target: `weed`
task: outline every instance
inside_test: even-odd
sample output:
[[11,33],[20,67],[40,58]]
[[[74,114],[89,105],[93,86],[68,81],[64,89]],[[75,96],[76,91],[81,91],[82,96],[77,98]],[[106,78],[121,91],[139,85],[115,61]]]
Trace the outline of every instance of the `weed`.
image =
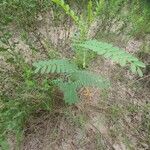
[[39,73],[40,72],[42,74],[47,73],[51,73],[64,74],[65,76],[60,77],[53,81],[64,93],[64,98],[66,103],[72,104],[78,101],[78,96],[76,90],[77,90],[83,86],[94,86],[102,88],[104,88],[108,87],[109,83],[104,79],[89,72],[80,70],[75,64],[71,63],[67,60],[59,59],[53,59],[55,60],[44,61],[40,61],[33,64],[35,68],[36,68],[35,73]]
[[1,20],[0,24],[3,26],[9,25],[9,24],[14,22],[15,20],[16,25],[21,28],[27,30],[28,30],[32,27],[33,29],[39,19],[37,19],[39,14],[45,11],[50,7],[51,3],[47,0],[42,1],[30,0],[20,0],[22,1],[14,0],[7,0],[9,1],[2,0],[0,3],[0,15],[2,19]]
[[[64,0],[53,0],[53,2],[60,6],[64,9],[65,13],[67,14],[73,19],[79,30],[79,35],[76,39],[73,44],[74,48],[78,49],[80,53],[77,53],[82,56],[83,64],[83,68],[85,68],[86,64],[86,54],[87,54],[89,50],[94,52],[105,57],[106,58],[111,58],[112,61],[119,63],[122,67],[126,66],[130,66],[133,73],[138,73],[140,77],[144,75],[143,74],[141,70],[141,68],[145,68],[145,64],[140,61],[135,57],[131,55],[123,50],[110,44],[93,40],[87,40],[88,36],[87,38],[88,29],[92,22],[101,7],[102,3],[98,3],[98,5],[95,13],[92,10],[93,10],[92,5],[92,1],[89,1],[88,6],[88,13],[86,21],[82,19],[82,16],[78,16],[70,7],[69,5],[64,2]],[[106,81],[102,78],[99,77],[95,75],[93,75],[86,71],[83,71],[79,70],[78,66],[75,65],[66,60],[57,60],[53,59],[55,60],[44,61],[40,61],[33,64],[36,68],[35,73],[41,72],[42,74],[47,73],[55,73],[59,74],[62,73],[66,75],[67,75],[67,81],[65,78],[65,80],[61,78],[56,79],[56,84],[64,94],[64,99],[66,103],[72,104],[78,101],[78,96],[76,90],[80,88],[82,87],[80,86],[96,86],[102,88],[106,88],[108,85]]]
[[[43,81],[40,81],[40,79],[36,77],[30,65],[26,63],[22,56],[16,51],[16,43],[10,43],[10,38],[12,37],[12,33],[6,32],[0,37],[1,41],[1,53],[4,57],[6,62],[14,69],[10,70],[1,70],[1,77],[0,79],[2,88],[0,92],[0,144],[1,148],[5,150],[9,149],[9,146],[7,141],[8,139],[7,134],[11,134],[15,135],[17,144],[16,145],[16,149],[19,148],[19,145],[22,140],[23,136],[23,129],[26,124],[27,119],[29,118],[32,113],[39,109],[50,111],[52,107],[52,100],[53,102],[51,95],[52,86],[53,86],[48,79],[44,79]],[[8,84],[8,87],[5,86]]]

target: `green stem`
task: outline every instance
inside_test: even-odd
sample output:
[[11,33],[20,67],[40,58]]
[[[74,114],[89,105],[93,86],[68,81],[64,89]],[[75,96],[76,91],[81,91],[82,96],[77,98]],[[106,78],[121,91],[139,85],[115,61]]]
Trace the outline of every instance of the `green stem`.
[[83,53],[83,67],[85,70],[86,66],[86,50],[84,48]]

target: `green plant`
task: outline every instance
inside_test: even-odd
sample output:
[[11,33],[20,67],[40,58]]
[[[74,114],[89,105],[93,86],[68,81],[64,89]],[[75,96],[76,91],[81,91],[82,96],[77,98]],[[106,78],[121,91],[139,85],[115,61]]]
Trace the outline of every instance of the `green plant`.
[[78,69],[78,67],[74,64],[65,59],[55,59],[57,60],[40,61],[33,64],[34,67],[36,68],[35,73],[39,73],[39,72],[43,74],[46,73],[51,73],[62,74],[65,76],[61,76],[52,81],[55,85],[59,87],[62,92],[63,90],[64,95],[64,99],[66,103],[71,104],[73,104],[77,102],[78,100],[77,90],[83,86],[92,86],[102,88],[106,88],[109,86],[109,82],[103,78],[89,72]]
[[[137,58],[131,56],[123,51],[121,51],[117,48],[116,47],[112,48],[113,46],[106,43],[97,43],[93,41],[93,43],[88,41],[87,41],[83,47],[83,45],[78,46],[74,44],[74,49],[76,53],[77,61],[78,62],[80,62],[82,58],[82,68],[86,68],[86,66],[87,60],[91,60],[87,58],[89,57],[91,58],[95,56],[90,54],[92,52],[87,50],[91,43],[92,45],[97,44],[99,44],[94,46],[92,50],[96,52],[97,52],[98,49],[97,48],[95,49],[96,46],[102,47],[101,48],[98,53],[99,54],[105,54],[103,55],[109,58],[110,56],[112,60],[119,61],[119,64],[120,62],[121,66],[125,66],[127,62],[131,63],[131,69],[133,73],[139,72],[138,73],[141,77],[142,75],[142,71],[141,73],[140,67],[145,67],[145,65],[137,60]],[[79,33],[75,38],[76,39],[72,41],[75,42],[79,42],[83,43],[86,40],[90,39],[89,35],[88,35],[90,28],[92,24],[97,18],[99,15],[103,15],[100,13],[104,13],[104,9],[106,9],[107,3],[102,0],[103,1],[100,0],[96,1],[96,3],[90,0],[88,1],[87,8],[87,12],[85,16],[85,14],[77,15],[64,0],[51,0],[56,4],[62,7],[66,14],[71,17],[77,26]],[[110,8],[109,17],[112,17],[113,18],[120,9],[124,3],[120,0],[114,1],[112,0],[111,3],[113,5],[109,6]],[[107,50],[110,51],[106,53],[105,47],[107,47]],[[89,44],[86,46],[87,42]],[[119,55],[116,54],[119,53]]]
[[[86,71],[82,71],[78,69],[78,67],[74,64],[70,63],[68,60],[64,60],[58,59],[59,60],[40,61],[33,64],[36,68],[35,73],[41,72],[42,74],[47,73],[55,73],[60,74],[62,73],[67,75],[67,83],[66,80],[58,80],[57,78],[57,84],[60,89],[60,90],[64,92],[64,98],[67,103],[71,104],[75,103],[78,99],[77,95],[76,90],[82,86],[94,86],[102,88],[104,88],[108,87],[108,82],[102,78],[101,78]],[[96,41],[97,40],[91,40],[89,41],[84,41],[86,42],[76,44],[76,46],[83,47],[84,49],[88,49],[92,50],[97,53],[97,54],[102,55],[107,58],[109,58],[118,63],[122,66],[130,66],[133,73],[137,73],[140,75],[138,76],[143,76],[141,69],[145,67],[145,64],[140,61],[135,57],[124,51],[110,44]]]
[[121,49],[112,45],[113,44],[109,44],[104,42],[100,42],[96,40],[90,40],[86,41],[82,43],[76,44],[76,46],[82,47],[86,49],[89,49],[95,52],[99,55],[101,55],[108,59],[110,59],[115,62],[119,63],[122,67],[126,66],[130,66],[132,72],[136,74],[137,73],[140,75],[138,76],[143,76],[143,74],[141,70],[141,68],[145,68],[145,64],[140,61],[135,57]]
[[[88,10],[87,13],[86,17],[84,14],[79,15],[72,10],[68,4],[66,4],[64,0],[52,0],[52,2],[53,2],[62,8],[68,16],[70,16],[75,23],[79,31],[79,32],[78,36],[73,40],[83,41],[87,39],[88,39],[88,35],[89,29],[91,25],[96,18],[101,8],[102,2],[97,3],[96,11],[93,10],[93,4],[91,0],[88,2],[87,9]],[[78,49],[79,48],[75,48],[76,55],[77,61],[82,62],[82,68],[86,68],[86,65],[88,57],[90,57],[90,53],[89,55],[86,50],[82,48]],[[80,60],[80,56],[82,55],[82,60]]]
[[10,32],[6,32],[0,36],[0,53],[4,58],[4,62],[6,62],[9,67],[7,70],[7,66],[2,63],[0,67],[0,75],[1,73],[0,80],[1,83],[0,88],[1,88],[0,93],[0,149],[5,150],[9,149],[8,140],[8,135],[11,134],[15,135],[16,146],[15,149],[20,148],[18,148],[21,141],[22,141],[23,135],[24,130],[23,129],[25,125],[27,120],[31,115],[31,114],[39,109],[50,111],[52,107],[52,103],[51,90],[53,85],[51,84],[47,78],[45,78],[41,82],[40,78],[37,78],[34,73],[31,66],[27,63],[25,61],[22,55],[18,52],[17,51],[16,44],[18,43],[13,42],[9,42],[11,41],[12,33]]
[[52,3],[48,1],[50,0],[38,1],[40,0],[1,0],[0,3],[0,16],[1,20],[0,21],[0,25],[1,27],[5,27],[11,23],[14,23],[15,21],[15,25],[19,28],[24,29],[29,31],[32,27],[32,29],[35,28],[36,25],[38,21],[38,15],[44,12],[50,8],[51,4]]
[[[84,22],[81,18],[83,17],[81,16],[77,16],[71,8],[63,1],[65,0],[51,0],[54,2],[58,5],[62,7],[65,11],[74,21],[77,25],[80,31],[79,36],[77,36],[72,45],[73,45],[74,49],[79,49],[79,51],[84,53],[79,53],[83,58],[83,68],[85,68],[86,56],[87,52],[91,51],[110,59],[115,62],[119,63],[122,66],[130,66],[132,72],[137,74],[138,72],[139,76],[143,76],[142,70],[140,69],[145,67],[145,64],[140,61],[135,57],[131,55],[123,50],[110,44],[102,42],[100,42],[96,40],[87,40],[88,36],[87,38],[88,29],[91,24],[91,23],[96,16],[95,15],[102,9],[100,5],[103,5],[103,1],[99,2],[96,8],[97,8],[95,13],[93,13],[92,8],[92,1],[90,0],[88,4],[88,11],[87,20]],[[71,104],[76,103],[78,99],[77,90],[83,86],[95,86],[101,88],[105,88],[109,85],[104,78],[102,78],[96,75],[94,75],[87,71],[83,71],[79,69],[76,65],[69,62],[68,60],[59,59],[57,60],[40,61],[33,64],[36,68],[35,73],[41,72],[42,74],[47,73],[53,73],[62,74],[66,75],[66,79],[58,78],[55,81],[56,84],[64,94],[64,98],[65,102]]]
[[150,2],[146,0],[138,0],[136,1],[135,1],[131,3],[131,8],[130,6],[131,13],[128,18],[131,23],[132,21],[133,26],[132,35],[139,37],[142,35],[147,34],[149,34],[150,32],[150,21],[149,23],[150,17]]
[[10,133],[14,133],[16,138],[17,143],[19,144],[22,139],[23,128],[25,124],[25,122],[30,115],[33,110],[33,106],[25,101],[20,99],[14,99],[16,100],[6,98],[6,97],[3,96],[5,95],[1,95],[1,99],[0,104],[1,102],[0,115],[0,145],[2,149],[2,150],[6,150],[9,149],[9,146],[7,142],[7,134]]
[[22,65],[21,62],[19,68],[14,62],[13,66],[16,67],[19,72],[19,73],[15,71],[10,73],[12,74],[10,75],[5,72],[0,72],[1,74],[0,82],[1,80],[1,86],[6,87],[3,85],[8,84],[7,81],[8,79],[9,83],[9,87],[5,89],[5,88],[0,91],[0,149],[5,150],[9,149],[8,140],[8,138],[10,134],[14,135],[16,143],[16,148],[14,149],[19,149],[19,145],[23,138],[24,128],[28,119],[31,115],[33,113],[40,109],[47,111],[51,111],[53,103],[52,97],[51,96],[51,92],[53,85],[49,84],[49,80],[44,78],[41,82],[38,78],[36,78],[30,66],[24,63]]

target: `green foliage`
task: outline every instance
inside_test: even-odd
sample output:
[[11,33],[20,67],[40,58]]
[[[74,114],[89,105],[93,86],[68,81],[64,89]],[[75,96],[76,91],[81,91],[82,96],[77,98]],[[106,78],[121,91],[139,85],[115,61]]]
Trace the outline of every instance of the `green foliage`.
[[14,133],[16,135],[16,139],[18,143],[18,145],[22,138],[21,137],[23,130],[24,125],[26,120],[29,115],[30,113],[31,115],[31,110],[33,110],[33,106],[28,103],[25,101],[20,100],[6,99],[1,96],[1,100],[0,119],[0,146],[2,146],[2,149],[7,150],[9,146],[8,145],[6,137],[7,133]]
[[95,11],[96,9],[95,14],[96,16],[100,15],[104,9],[105,5],[105,1],[103,0],[100,0],[96,1],[96,7]]
[[0,37],[2,45],[0,49],[1,55],[5,57],[4,58],[8,65],[12,66],[11,70],[3,69],[3,65],[1,66],[0,71],[1,76],[0,77],[1,86],[0,97],[0,149],[5,150],[9,149],[9,146],[7,141],[8,139],[8,134],[12,134],[15,135],[15,140],[17,144],[16,150],[22,140],[23,129],[26,122],[32,113],[39,109],[45,110],[47,111],[51,110],[52,105],[51,90],[52,85],[49,84],[49,80],[47,79],[43,80],[42,82],[37,79],[29,64],[27,64],[23,58],[16,50],[15,43],[10,44],[9,40],[12,34],[6,33],[4,35]]
[[104,87],[104,89],[109,87],[109,82],[104,78],[90,72],[86,71],[78,71],[72,74],[72,78],[76,80],[78,82],[76,83],[80,88],[80,86],[93,87],[97,87],[103,89]]
[[11,89],[3,89],[0,93],[0,148],[2,148],[2,150],[6,150],[10,148],[9,147],[7,140],[9,134],[11,134],[15,136],[15,140],[17,144],[16,150],[22,140],[22,136],[24,129],[23,131],[26,122],[33,112],[34,113],[40,109],[48,111],[50,111],[52,106],[51,87],[49,80],[46,79],[42,81],[42,82],[35,78],[34,74],[30,67],[24,63],[24,65],[20,64],[21,68],[17,68],[18,71],[19,69],[19,74],[15,72],[11,72],[11,77],[9,74],[9,76],[2,72],[0,80],[3,87],[6,83],[5,78],[9,81],[9,85]]
[[138,1],[133,1],[131,4],[130,10],[131,12],[129,16],[128,17],[129,21],[132,22],[133,26],[132,34],[139,37],[142,35],[150,33],[150,20],[149,22],[150,18],[150,2],[146,0],[136,0]]
[[[64,9],[65,13],[69,15],[74,21],[77,25],[78,28],[80,32],[78,38],[77,40],[76,38],[76,42],[80,41],[80,42],[84,41],[83,42],[89,38],[88,35],[89,28],[99,15],[103,15],[106,17],[107,17],[105,13],[108,11],[109,11],[109,15],[107,19],[109,20],[109,18],[114,18],[123,6],[124,4],[122,0],[116,0],[118,1],[111,0],[110,4],[109,4],[102,0],[96,1],[96,3],[90,0],[88,1],[87,6],[87,13],[86,15],[82,14],[79,16],[75,13],[74,12],[64,0],[53,0],[53,2],[60,6]],[[79,59],[76,61],[81,62],[80,58],[81,60],[82,58],[82,67],[85,68],[86,68],[87,59],[89,55],[92,55],[85,49],[89,49],[101,55],[104,55],[104,57],[109,58],[110,58],[114,61],[118,62],[121,66],[125,66],[128,64],[132,65],[131,66],[131,70],[133,73],[137,73],[141,76],[142,76],[142,72],[140,68],[141,67],[145,67],[145,65],[136,58],[132,56],[124,51],[118,48],[106,43],[99,43],[95,41],[87,41],[86,43],[82,44],[80,44],[80,47],[75,47],[76,57]],[[107,5],[109,9],[104,11],[107,7]]]
[[90,40],[86,41],[80,44],[77,44],[77,46],[92,50],[93,51],[97,53],[98,55],[102,55],[106,58],[108,58],[115,62],[119,63],[122,66],[130,65],[132,73],[133,71],[133,73],[137,73],[140,75],[138,76],[143,76],[142,72],[140,68],[145,68],[145,64],[140,61],[135,57],[123,50],[117,47],[115,47],[111,44],[106,43],[97,41],[98,40]]
[[70,7],[64,0],[52,0],[52,2],[53,2],[57,5],[61,7],[65,12],[66,14],[72,18],[74,22],[77,26],[79,31],[80,31],[80,40],[84,39],[86,37],[87,31],[87,24],[85,19],[84,21],[82,15],[77,15],[77,13],[74,13],[76,12],[72,9]]
[[0,21],[0,25],[5,26],[3,25],[8,25],[10,23],[15,21],[15,22],[17,26],[22,28],[29,29],[32,25],[32,28],[34,23],[34,26],[36,21],[37,23],[37,15],[41,12],[47,10],[50,6],[51,2],[50,4],[49,0],[40,1],[34,0],[1,0],[0,3],[0,16],[1,20]]
[[79,18],[77,14],[76,16],[76,14],[70,7],[70,6],[65,3],[64,0],[52,0],[52,2],[53,2],[60,6],[64,9],[65,13],[69,15],[75,22],[77,24],[79,24]]
[[[78,15],[71,9],[69,5],[64,2],[64,0],[52,0],[54,3],[62,7],[63,10],[64,8],[65,13],[72,18],[75,23],[76,24],[79,31],[79,33],[78,40],[82,41],[88,38],[88,29],[89,29],[92,22],[93,22],[96,17],[93,12],[94,11],[93,8],[92,2],[91,0],[88,2],[87,9],[87,14],[85,17],[84,14]],[[82,49],[77,50],[76,52],[76,56],[78,60],[76,60],[82,62],[82,68],[85,68],[86,66],[86,59],[88,54],[85,50],[81,48]],[[82,55],[82,59],[80,59],[79,55]]]
[[61,82],[57,84],[59,85],[58,86],[63,93],[64,93],[64,97],[65,103],[72,104],[74,104],[78,102],[79,98],[77,92],[77,86],[74,82],[70,82],[66,83]]
[[79,70],[77,66],[76,65],[71,63],[67,60],[60,59],[56,60],[56,59],[54,60],[44,61],[40,61],[33,64],[36,69],[35,68],[35,73],[39,73],[37,72],[44,73],[51,73],[64,74],[68,78],[67,80],[63,78],[60,77],[56,80],[54,80],[55,83],[60,89],[64,94],[64,98],[65,102],[69,104],[73,104],[77,102],[79,98],[78,98],[77,94],[77,90],[82,87],[89,87],[89,86],[101,88],[108,88],[109,86],[109,82],[105,79],[99,76],[86,71]]
[[93,14],[94,16],[93,11],[93,4],[91,0],[89,0],[87,9],[88,11],[86,12],[88,12],[87,16],[88,20],[86,21],[90,24],[89,25],[93,22],[93,17],[94,19]]
[[[76,37],[75,42],[76,43],[81,42],[78,44],[74,44],[74,48],[77,49],[78,54],[81,55],[83,62],[83,68],[87,67],[86,66],[86,60],[89,50],[93,51],[100,55],[102,55],[106,58],[111,58],[111,60],[116,62],[120,64],[122,66],[126,66],[130,65],[132,73],[137,73],[141,76],[143,75],[141,69],[139,68],[144,68],[145,64],[141,62],[135,57],[131,55],[123,50],[110,44],[102,42],[99,42],[95,40],[87,40],[88,38],[88,32],[89,28],[94,20],[103,8],[104,4],[105,4],[104,1],[98,1],[94,11],[93,4],[94,3],[90,0],[87,5],[87,16],[84,17],[87,19],[83,19],[83,15],[78,16],[70,7],[64,0],[53,0],[51,1],[58,5],[62,7],[66,14],[67,14],[73,19],[77,26],[80,32],[78,37]],[[80,71],[77,66],[71,63],[67,60],[50,60],[48,61],[40,61],[33,64],[34,67],[36,67],[35,73],[41,72],[42,74],[47,73],[53,73],[62,74],[66,73],[68,78],[67,82],[61,79],[57,84],[64,93],[64,98],[66,103],[72,104],[76,102],[78,98],[76,91],[79,87],[84,86],[94,86],[102,88],[104,88],[108,87],[107,81],[102,78],[100,78],[95,75],[93,75],[86,71]],[[120,5],[122,1],[113,1],[111,2],[115,5]],[[83,41],[86,40],[88,41]]]
[[40,61],[33,64],[34,67],[35,65],[36,69],[35,71],[36,73],[40,71],[40,73],[71,73],[76,71],[77,70],[77,66],[73,64],[69,63],[70,62],[66,59],[62,60],[61,59],[59,60],[55,59],[57,60],[53,59],[54,60],[44,61]]

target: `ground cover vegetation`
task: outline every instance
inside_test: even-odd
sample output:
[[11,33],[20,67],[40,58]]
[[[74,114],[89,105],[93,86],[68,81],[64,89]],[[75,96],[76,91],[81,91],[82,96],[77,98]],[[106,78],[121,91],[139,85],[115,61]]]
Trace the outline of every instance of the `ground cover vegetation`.
[[[108,108],[106,115],[107,120],[110,124],[114,124],[109,134],[115,138],[121,132],[128,149],[134,149],[130,141],[130,137],[125,133],[120,121],[124,115],[131,116],[139,113],[143,116],[141,121],[137,123],[140,127],[135,131],[131,130],[134,134],[138,135],[142,133],[142,139],[138,139],[138,143],[141,147],[150,144],[150,118],[149,114],[150,106],[148,101],[139,106],[137,105],[132,106],[132,104],[125,107],[121,106],[117,102],[111,105],[106,106],[108,97],[107,95],[109,87],[111,87],[111,80],[105,78],[99,74],[89,71],[90,63],[94,61],[100,55],[101,57],[116,63],[121,71],[121,66],[125,70],[129,70],[140,81],[141,77],[147,79],[149,71],[149,64],[148,59],[150,43],[146,42],[142,45],[142,50],[135,56],[126,51],[113,43],[110,43],[102,38],[98,38],[98,33],[109,36],[112,25],[118,22],[123,22],[121,28],[118,29],[116,36],[123,34],[140,39],[147,40],[147,36],[150,32],[150,5],[149,1],[132,1],[113,0],[109,1],[101,0],[97,1],[87,0],[80,1],[48,0],[2,0],[0,3],[0,52],[1,56],[0,79],[1,84],[0,97],[0,148],[6,150],[10,148],[8,140],[10,135],[15,136],[15,149],[20,149],[20,145],[24,137],[24,130],[28,122],[28,118],[32,116],[39,111],[53,112],[59,103],[64,107],[70,107],[71,104],[75,105],[81,101],[78,91],[84,87],[94,87],[99,88],[104,92],[100,95],[104,101],[101,105]],[[53,27],[63,23],[63,18],[68,18],[75,30],[69,41],[71,49],[70,53],[74,55],[70,57],[64,57],[54,44],[46,38],[42,38],[38,30],[40,22],[47,13],[53,13]],[[26,59],[25,54],[28,51],[22,51],[23,47],[18,48],[19,40],[23,40],[28,46],[31,54],[30,59]],[[141,91],[144,84],[149,85],[149,80],[143,81],[143,83],[137,81],[132,88],[137,88]],[[93,31],[92,27],[95,22],[98,22],[96,31]],[[59,94],[64,95],[58,101]],[[121,76],[115,78],[126,78]],[[94,32],[94,36],[90,34]],[[18,38],[16,41],[16,34]]]

